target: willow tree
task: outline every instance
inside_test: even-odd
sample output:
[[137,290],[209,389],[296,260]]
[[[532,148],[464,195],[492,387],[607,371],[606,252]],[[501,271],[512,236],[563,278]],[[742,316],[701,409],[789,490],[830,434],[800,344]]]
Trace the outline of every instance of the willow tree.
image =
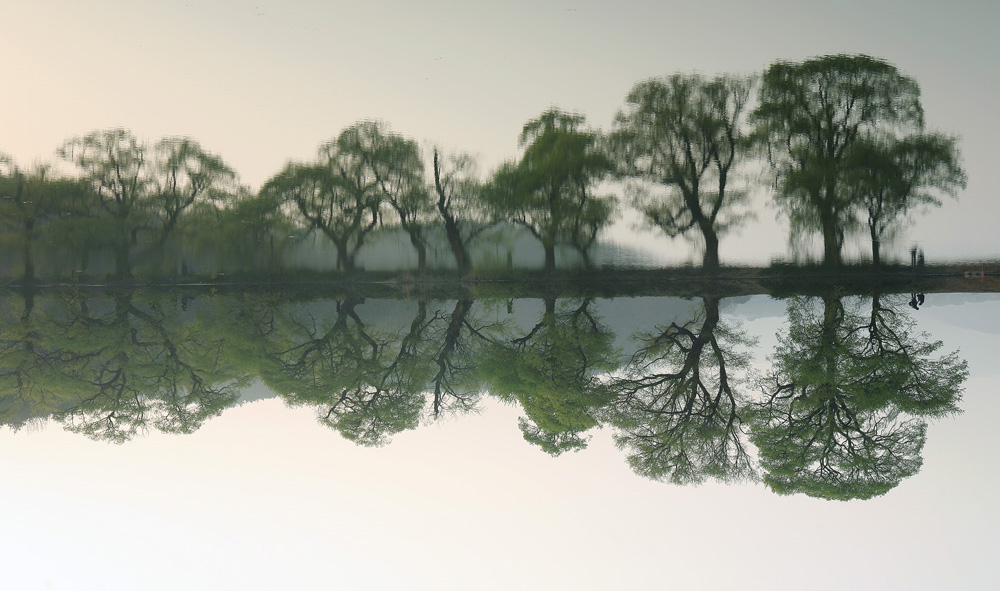
[[790,221],[793,238],[817,231],[822,235],[825,265],[839,266],[845,235],[857,228],[856,213],[863,203],[849,188],[847,181],[852,148],[867,139],[895,137],[922,130],[924,123],[918,84],[886,61],[865,55],[840,55],[819,57],[800,62],[779,61],[769,67],[763,75],[758,106],[751,115],[759,144],[765,151],[776,175],[777,194],[774,199]]
[[881,261],[881,245],[915,209],[941,205],[940,195],[954,196],[959,187],[964,189],[966,178],[961,166],[955,139],[937,133],[916,133],[898,140],[892,138],[870,139],[859,142],[851,151],[848,161],[847,185],[850,194],[857,198],[860,206],[859,221],[866,223],[871,241],[873,263],[878,266]]
[[162,226],[161,243],[169,237],[183,214],[201,201],[221,205],[236,194],[236,173],[219,156],[206,151],[193,139],[182,137],[170,137],[162,140],[155,146],[155,187],[151,200],[156,215],[161,218]]
[[803,298],[790,301],[788,334],[779,335],[779,344],[772,358],[773,366],[760,381],[763,399],[747,407],[751,441],[757,446],[764,482],[778,494],[804,493],[811,496],[839,499],[869,498],[885,493],[919,470],[926,433],[925,417],[937,417],[955,413],[967,372],[967,364],[954,353],[938,355],[942,344],[912,330],[914,322],[905,314],[905,307],[894,307],[875,296],[869,315],[834,295],[825,295],[821,307]]
[[703,264],[706,269],[717,269],[719,265],[719,235],[742,218],[736,209],[745,199],[747,193],[732,190],[730,183],[735,167],[745,155],[743,119],[751,87],[750,79],[722,76],[709,80],[699,75],[676,74],[667,78],[644,81],[636,85],[627,96],[627,110],[618,114],[612,136],[622,175],[667,189],[666,194],[658,197],[638,196],[635,202],[647,221],[671,237],[681,236],[697,230],[704,244]]
[[423,164],[417,143],[389,130],[385,124],[375,121],[363,121],[346,128],[337,138],[323,145],[320,150],[321,157],[355,190],[369,192],[382,209],[388,209],[394,214],[400,226],[407,234],[417,254],[419,269],[426,266],[427,247],[425,228],[434,212],[433,202],[424,184]]
[[308,230],[318,230],[335,244],[337,251],[337,268],[346,271],[354,270],[356,256],[369,233],[373,231],[378,221],[379,200],[370,187],[338,173],[330,162],[312,164],[290,163],[280,172],[265,183],[261,189],[263,203],[271,202],[289,205],[288,215],[294,222]]
[[95,196],[97,213],[109,223],[107,235],[113,249],[115,261],[115,275],[121,277],[132,274],[129,257],[131,244],[135,242],[141,220],[143,202],[149,195],[151,183],[148,167],[146,146],[129,131],[122,129],[109,129],[96,131],[67,141],[58,151],[61,156],[77,165],[81,170],[81,179],[89,184]]
[[[88,193],[79,182],[71,179],[54,177],[47,166],[39,166],[29,171],[22,170],[7,156],[0,154],[0,232],[11,233],[20,244],[23,262],[22,281],[28,283],[35,279],[34,245],[43,229],[59,225],[61,217],[79,213]],[[57,227],[53,232],[63,230]]]
[[612,172],[612,162],[600,148],[597,132],[584,129],[585,117],[551,108],[524,125],[520,139],[524,152],[519,162],[506,162],[495,174],[492,182],[484,193],[484,201],[497,219],[509,220],[525,228],[542,243],[545,255],[545,270],[552,271],[555,266],[555,245],[564,242],[576,247],[587,261],[588,250],[602,228],[610,222],[615,206],[614,198],[595,194],[595,186]]

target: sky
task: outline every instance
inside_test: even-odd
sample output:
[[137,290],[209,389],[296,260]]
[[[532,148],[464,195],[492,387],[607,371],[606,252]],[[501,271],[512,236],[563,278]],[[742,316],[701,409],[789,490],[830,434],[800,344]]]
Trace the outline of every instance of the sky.
[[[924,246],[929,258],[998,258],[1000,251],[991,225],[1000,215],[992,177],[1000,119],[992,116],[1000,48],[992,29],[1000,19],[1000,4],[987,0],[945,3],[922,0],[762,1],[711,0],[696,2],[627,1],[381,2],[96,0],[84,3],[65,0],[0,1],[6,24],[0,54],[8,82],[0,100],[0,148],[23,166],[55,159],[54,150],[67,139],[99,128],[126,127],[148,141],[179,135],[193,137],[235,167],[244,182],[256,188],[290,160],[310,160],[319,145],[358,120],[378,119],[426,146],[477,154],[484,174],[518,153],[517,137],[523,124],[551,106],[584,113],[592,126],[608,130],[629,89],[640,80],[681,72],[754,74],[777,60],[799,60],[832,53],[865,53],[886,59],[920,83],[929,128],[958,136],[969,178],[968,189],[901,235],[896,253],[904,257],[911,242]],[[785,251],[787,226],[768,205],[768,192],[761,188],[757,197],[758,216],[720,247],[723,261],[766,260]],[[670,253],[691,251],[685,244],[635,229],[632,219],[623,217],[611,237]]]

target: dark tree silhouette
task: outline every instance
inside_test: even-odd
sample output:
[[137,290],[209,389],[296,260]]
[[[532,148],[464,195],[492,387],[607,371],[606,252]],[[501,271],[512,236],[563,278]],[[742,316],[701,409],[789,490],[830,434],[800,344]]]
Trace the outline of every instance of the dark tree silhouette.
[[711,271],[719,267],[719,235],[745,216],[734,210],[746,198],[746,192],[734,191],[730,182],[738,162],[745,157],[747,146],[744,140],[743,119],[751,87],[750,80],[722,76],[708,81],[700,75],[676,75],[663,79],[654,79],[636,84],[627,97],[627,110],[618,114],[612,139],[621,173],[628,177],[648,182],[671,191],[664,196],[637,195],[636,204],[648,222],[672,237],[684,235],[696,229],[704,243],[704,267]]
[[740,331],[720,323],[718,297],[704,297],[701,313],[682,323],[673,322],[640,337],[642,345],[610,386],[616,397],[607,412],[609,422],[616,427],[615,441],[629,452],[628,463],[639,475],[658,480],[667,480],[679,484],[698,483],[709,477],[725,481],[752,480],[756,474],[747,447],[740,410],[747,400],[738,388],[739,375],[747,369],[748,357],[745,349],[754,343]]
[[954,353],[936,359],[930,356],[942,346],[910,331],[911,324],[901,310],[889,310],[876,297],[870,317],[846,308],[841,298],[825,295],[820,311],[806,299],[794,299],[789,306],[789,331],[773,356],[774,368],[760,381],[764,399],[748,408],[752,440],[758,448],[765,483],[780,494],[800,493],[834,499],[869,498],[883,494],[919,469],[927,424],[918,416],[934,416],[954,411],[968,368]]
[[594,195],[594,186],[612,172],[612,163],[599,147],[597,132],[583,130],[584,117],[553,109],[525,124],[520,140],[525,152],[518,163],[509,162],[501,166],[484,193],[484,200],[495,219],[511,221],[524,227],[541,242],[545,253],[545,271],[552,271],[555,267],[555,245],[564,242],[576,247],[588,262],[588,250],[594,242],[599,231],[610,222],[616,203],[612,197]]
[[774,168],[778,191],[774,199],[790,221],[794,238],[816,230],[822,235],[825,265],[840,266],[844,236],[857,228],[856,212],[864,203],[846,187],[851,150],[863,140],[922,130],[923,116],[917,83],[885,61],[864,55],[829,55],[796,63],[780,61],[770,66],[763,75],[758,106],[751,115],[757,139]]

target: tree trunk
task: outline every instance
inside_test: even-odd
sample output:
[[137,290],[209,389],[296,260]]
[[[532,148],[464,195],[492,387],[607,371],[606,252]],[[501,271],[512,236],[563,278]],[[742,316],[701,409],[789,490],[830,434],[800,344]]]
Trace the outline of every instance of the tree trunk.
[[870,220],[869,225],[870,233],[872,244],[872,251],[873,265],[877,267],[880,266],[880,239],[878,231],[874,224]]
[[34,269],[32,251],[32,247],[34,236],[34,220],[27,220],[24,225],[25,235],[23,270],[23,282],[28,283],[34,281]]
[[717,234],[711,229],[703,230],[705,245],[705,250],[703,258],[703,267],[705,271],[713,272],[718,271],[720,265],[719,254],[719,240]]
[[462,274],[468,274],[471,270],[471,263],[469,253],[462,240],[460,231],[455,220],[449,216],[444,218],[446,235],[454,256],[458,270]]
[[127,238],[123,239],[119,238],[114,245],[115,265],[115,277],[120,278],[130,277],[131,273],[129,262],[129,255],[130,245]]
[[545,259],[544,268],[545,272],[550,273],[554,272],[555,268],[555,247],[553,243],[547,243],[543,245],[545,252]]
[[348,251],[347,238],[343,238],[345,239],[334,241],[337,249],[337,271],[351,272],[354,271],[354,263],[353,256]]
[[822,216],[823,230],[824,252],[824,265],[831,267],[837,267],[841,266],[841,255],[837,227],[831,216]]
[[411,244],[416,249],[418,260],[418,273],[424,271],[426,267],[427,255],[427,248],[424,241],[417,231],[408,231]]

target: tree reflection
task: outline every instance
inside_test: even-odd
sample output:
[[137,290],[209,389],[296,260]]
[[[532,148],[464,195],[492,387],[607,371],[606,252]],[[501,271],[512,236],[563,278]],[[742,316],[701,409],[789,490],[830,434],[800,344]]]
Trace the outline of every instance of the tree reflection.
[[754,477],[754,468],[744,440],[743,425],[739,410],[745,402],[745,396],[738,391],[739,373],[747,368],[748,356],[741,349],[752,344],[752,340],[739,330],[720,323],[718,297],[704,297],[701,312],[692,319],[663,326],[640,337],[642,344],[623,370],[622,376],[612,381],[611,386],[616,396],[609,413],[610,422],[617,428],[616,443],[629,451],[628,463],[639,474],[649,478],[683,484],[700,482],[709,477],[727,481],[747,480]]
[[211,330],[216,311],[210,309],[184,310],[182,302],[168,294],[141,298],[124,292],[104,297],[76,293],[65,297],[45,297],[35,306],[32,298],[25,298],[24,312],[19,322],[4,322],[0,360],[5,414],[3,421],[16,427],[33,418],[53,417],[69,430],[92,438],[121,443],[151,428],[170,433],[189,433],[234,403],[248,376],[227,357],[223,340]]
[[765,482],[779,494],[800,492],[813,496],[838,499],[867,498],[883,494],[919,469],[927,425],[921,417],[955,413],[962,385],[967,376],[967,364],[954,353],[934,358],[942,342],[927,340],[927,335],[912,333],[913,323],[902,306],[887,305],[879,295],[874,296],[871,312],[866,316],[833,295],[823,297],[821,311],[809,299],[795,298],[789,305],[789,330],[773,355],[773,369],[760,381],[764,399],[750,406],[751,439],[758,449]]
[[601,323],[589,309],[592,300],[584,299],[575,305],[557,306],[556,298],[546,298],[541,318],[528,332],[518,337],[507,336],[497,339],[484,351],[480,366],[491,393],[508,402],[517,401],[527,415],[518,422],[525,439],[553,455],[586,447],[586,439],[581,435],[598,424],[598,409],[608,402],[610,394],[597,377],[597,373],[613,371],[618,365],[619,352],[614,345],[614,333]]
[[417,351],[422,345],[421,337],[427,326],[426,302],[421,302],[408,332],[401,337],[365,324],[354,309],[364,300],[348,298],[335,302],[334,309],[322,314],[307,307],[294,306],[280,308],[269,320],[261,371],[264,382],[292,405],[317,406],[320,422],[339,431],[346,438],[364,445],[383,445],[394,434],[417,426],[423,402],[422,391],[432,367],[423,361]]
[[[886,493],[920,468],[927,419],[956,413],[968,365],[954,353],[941,354],[942,343],[916,331],[903,295],[875,294],[869,298],[793,298],[788,305],[788,326],[766,370],[751,376],[749,351],[755,340],[720,315],[720,296],[703,296],[696,314],[639,332],[637,352],[625,359],[616,343],[615,318],[605,322],[593,299],[545,299],[496,305],[467,297],[455,300],[365,300],[357,295],[320,299],[286,291],[216,295],[198,292],[34,292],[4,296],[0,310],[0,423],[16,428],[47,417],[91,438],[122,443],[147,430],[187,434],[238,401],[242,389],[257,378],[290,405],[314,409],[320,422],[360,445],[377,446],[426,421],[477,410],[485,392],[524,410],[519,426],[526,440],[553,455],[586,447],[590,430],[607,424],[635,472],[648,478],[686,485],[712,479],[728,482],[762,479],[774,492],[838,499],[868,498]],[[753,399],[746,383],[757,384],[760,396]],[[524,315],[531,303],[538,304],[535,317]]]

